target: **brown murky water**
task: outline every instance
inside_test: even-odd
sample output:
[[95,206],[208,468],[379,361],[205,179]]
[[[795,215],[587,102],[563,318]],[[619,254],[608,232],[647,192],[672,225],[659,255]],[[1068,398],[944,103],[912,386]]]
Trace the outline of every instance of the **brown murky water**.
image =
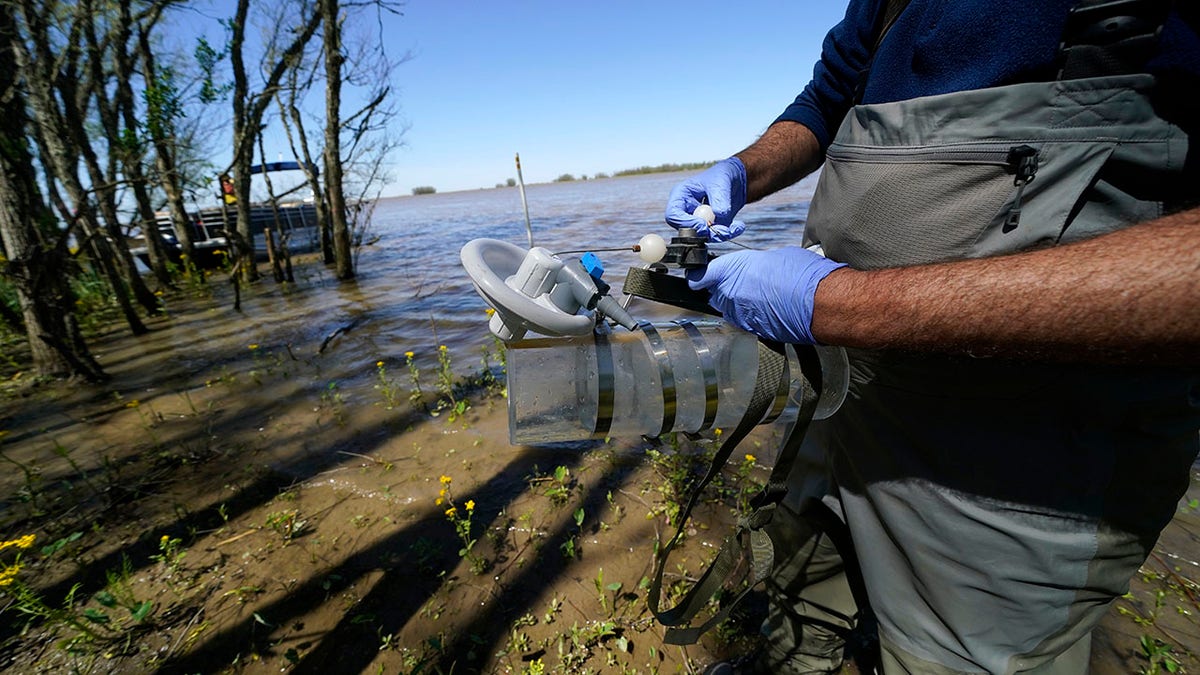
[[[229,288],[214,283],[212,298],[185,291],[168,298],[169,317],[153,321],[153,333],[134,339],[115,327],[94,343],[96,355],[115,378],[105,386],[57,386],[0,402],[0,447],[10,469],[0,474],[0,532],[5,540],[35,531],[39,546],[67,539],[56,553],[28,552],[21,575],[55,606],[76,583],[77,607],[105,613],[110,643],[67,649],[63,641],[79,634],[66,624],[21,636],[4,626],[0,666],[5,672],[400,672],[683,672],[694,672],[715,657],[753,647],[753,605],[740,628],[711,635],[699,647],[668,647],[645,607],[642,579],[651,575],[655,538],[668,533],[669,476],[696,470],[681,460],[648,458],[648,447],[637,439],[527,447],[509,446],[501,384],[482,381],[454,392],[471,406],[460,418],[436,409],[438,346],[443,344],[457,376],[478,376],[488,339],[483,308],[458,267],[457,246],[474,235],[524,242],[516,191],[499,190],[386,201],[377,212],[377,243],[362,250],[358,282],[337,285],[321,265],[303,265],[294,288],[263,281],[245,293],[243,314],[229,310]],[[1199,477],[1130,595],[1113,610],[1096,642],[1095,673],[1138,672],[1143,635],[1172,646],[1181,665],[1199,670],[1200,632],[1196,624],[1200,518],[1185,502],[1200,497]],[[658,227],[662,197],[679,176],[654,176],[571,185],[531,187],[530,200],[540,244],[556,249],[629,242]],[[670,581],[695,576],[726,534],[737,484],[730,476],[724,500],[716,496],[698,515],[686,545],[673,555]],[[802,187],[748,213],[754,245],[795,227],[808,198]],[[468,513],[473,546],[467,558],[446,507]],[[779,430],[763,426],[746,449],[766,461]],[[152,607],[141,623],[122,604],[104,605],[105,593]],[[415,405],[405,354],[412,350],[424,397]],[[608,266],[619,275],[621,253]]]

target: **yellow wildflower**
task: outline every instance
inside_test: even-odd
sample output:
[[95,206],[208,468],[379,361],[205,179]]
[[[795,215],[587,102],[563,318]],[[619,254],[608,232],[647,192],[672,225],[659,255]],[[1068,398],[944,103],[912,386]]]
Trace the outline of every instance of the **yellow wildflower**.
[[405,354],[406,358],[411,360],[414,356],[414,352],[412,351],[406,351]]
[[169,541],[169,536],[167,535],[163,535],[160,540],[160,547],[166,546]]
[[260,347],[257,343],[253,343],[247,346],[251,350],[256,350]]
[[475,503],[473,500],[469,500],[464,505],[465,509],[469,512],[473,511],[475,507]]
[[440,345],[438,349],[442,352],[448,351],[446,345]]
[[439,497],[445,497],[447,493],[447,489],[446,488],[442,488],[439,492]]
[[752,454],[747,454],[746,453],[745,458],[746,461],[751,463],[756,462],[756,457]]
[[3,566],[3,568],[0,572],[0,587],[6,587],[11,585],[16,579],[17,574],[21,567],[18,563],[12,566]]
[[720,428],[716,428],[715,430],[714,428],[714,435],[717,439],[718,438],[722,435],[722,431]]
[[489,307],[485,309],[485,313],[489,318],[495,314],[495,310],[493,308]]
[[377,369],[378,368],[382,368],[384,365],[384,361],[380,360],[376,362]]
[[456,508],[452,506],[445,511],[445,515],[449,517],[454,517],[456,514]]
[[448,485],[452,482],[452,478],[447,475],[441,475],[439,478],[440,483],[444,485]]
[[20,549],[27,549],[32,546],[37,536],[33,534],[28,534],[16,539],[0,542],[0,551],[12,547]]
[[140,404],[139,400],[135,399],[126,403],[125,406],[127,408],[137,408]]
[[441,495],[435,500],[435,505],[439,506],[443,503],[444,499]]

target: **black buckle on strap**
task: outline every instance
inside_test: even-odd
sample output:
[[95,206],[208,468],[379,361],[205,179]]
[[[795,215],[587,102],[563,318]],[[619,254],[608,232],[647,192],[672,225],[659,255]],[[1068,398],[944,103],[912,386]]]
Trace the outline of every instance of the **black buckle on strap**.
[[1060,43],[1059,52],[1061,68],[1059,78],[1064,79],[1133,73],[1142,71],[1147,60],[1154,55],[1160,32],[1169,12],[1171,3],[1166,0],[1104,0],[1097,2],[1081,2],[1070,10]]

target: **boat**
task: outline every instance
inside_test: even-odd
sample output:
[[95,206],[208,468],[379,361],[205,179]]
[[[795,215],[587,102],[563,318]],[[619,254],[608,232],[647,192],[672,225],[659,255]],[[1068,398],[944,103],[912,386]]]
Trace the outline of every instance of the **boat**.
[[[303,183],[273,200],[255,203],[250,206],[250,223],[256,260],[266,260],[268,256],[265,231],[271,229],[277,249],[285,241],[289,253],[311,252],[320,249],[320,235],[315,207],[311,198],[280,201],[307,185]],[[236,227],[236,200],[232,198],[232,184],[222,176],[222,203],[218,206],[204,208],[188,213],[195,255],[194,265],[201,268],[221,267],[229,257],[229,241],[224,227]],[[167,246],[169,257],[177,264],[182,258],[183,248],[179,241],[169,212],[155,212],[156,227]],[[296,162],[275,162],[251,166],[251,175],[269,172],[298,170],[302,167]],[[128,244],[132,253],[144,264],[150,265],[144,239],[140,234],[129,237]]]

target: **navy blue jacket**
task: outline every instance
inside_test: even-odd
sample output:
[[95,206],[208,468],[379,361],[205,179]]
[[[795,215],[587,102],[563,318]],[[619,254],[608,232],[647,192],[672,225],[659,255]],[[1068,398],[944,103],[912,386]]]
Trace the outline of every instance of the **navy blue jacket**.
[[[863,103],[879,103],[1027,81],[1051,80],[1055,78],[1057,49],[1068,13],[1078,0],[912,0],[878,49],[863,96]],[[873,26],[884,0],[850,0],[845,18],[826,35],[821,59],[815,66],[812,81],[778,119],[800,122],[812,130],[825,149],[852,103],[854,90],[874,42]],[[1159,55],[1146,65],[1150,73],[1185,75],[1200,83],[1200,41],[1194,28],[1174,13],[1163,27]]]

